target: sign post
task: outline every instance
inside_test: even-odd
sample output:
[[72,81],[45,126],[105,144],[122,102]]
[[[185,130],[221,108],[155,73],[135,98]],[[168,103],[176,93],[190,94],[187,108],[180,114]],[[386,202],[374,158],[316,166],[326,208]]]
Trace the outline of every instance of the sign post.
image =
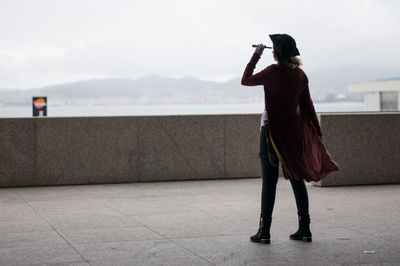
[[47,97],[33,97],[32,100],[33,111],[33,115],[34,117],[37,116],[41,117],[42,116],[47,116]]

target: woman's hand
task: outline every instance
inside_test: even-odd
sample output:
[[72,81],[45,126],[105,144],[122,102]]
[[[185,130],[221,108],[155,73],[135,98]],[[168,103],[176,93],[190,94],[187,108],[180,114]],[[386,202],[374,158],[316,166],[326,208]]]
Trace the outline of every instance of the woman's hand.
[[259,55],[261,57],[262,54],[264,49],[265,49],[265,46],[262,44],[261,44],[257,45],[257,46],[254,53]]

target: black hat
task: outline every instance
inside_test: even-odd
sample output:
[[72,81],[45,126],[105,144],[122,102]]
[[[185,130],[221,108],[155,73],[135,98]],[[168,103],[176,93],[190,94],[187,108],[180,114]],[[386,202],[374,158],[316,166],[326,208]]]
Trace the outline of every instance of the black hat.
[[284,60],[294,56],[300,55],[299,50],[297,49],[295,40],[289,35],[287,34],[271,34],[273,35],[269,35],[269,36],[273,43],[275,52],[278,58],[280,58]]

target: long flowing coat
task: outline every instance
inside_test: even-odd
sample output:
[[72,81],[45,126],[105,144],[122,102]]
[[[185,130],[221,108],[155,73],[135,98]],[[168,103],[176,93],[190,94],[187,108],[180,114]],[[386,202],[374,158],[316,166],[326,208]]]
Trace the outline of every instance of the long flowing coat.
[[269,66],[260,72],[252,75],[260,56],[254,53],[243,74],[242,81],[242,85],[249,86],[264,85],[265,105],[269,122],[269,133],[274,149],[280,160],[285,178],[290,179],[312,181],[318,181],[326,177],[330,172],[339,170],[338,165],[334,162],[324,146],[321,139],[322,133],[310,94],[309,89],[307,76],[301,68],[297,67],[293,68],[284,64],[274,64]]

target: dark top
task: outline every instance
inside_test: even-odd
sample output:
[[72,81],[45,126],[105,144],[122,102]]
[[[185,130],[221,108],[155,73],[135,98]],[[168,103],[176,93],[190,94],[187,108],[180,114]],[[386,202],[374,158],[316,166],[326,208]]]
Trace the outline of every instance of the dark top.
[[283,171],[285,178],[299,180],[303,179],[307,181],[318,181],[324,178],[331,172],[339,169],[338,165],[333,161],[324,146],[321,139],[322,133],[309,92],[308,81],[307,77],[303,70],[298,67],[292,68],[284,64],[274,64],[269,66],[257,74],[253,75],[254,68],[261,57],[254,53],[244,72],[241,83],[246,86],[251,86],[264,85],[265,105],[267,112],[269,122],[270,136],[275,150],[281,162]]

